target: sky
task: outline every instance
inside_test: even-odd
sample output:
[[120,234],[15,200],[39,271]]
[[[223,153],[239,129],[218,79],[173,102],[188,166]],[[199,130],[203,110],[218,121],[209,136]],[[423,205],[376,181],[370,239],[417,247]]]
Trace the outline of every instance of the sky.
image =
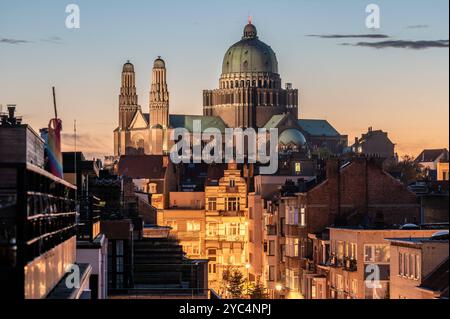
[[[59,117],[63,120],[63,150],[73,150],[73,122],[77,122],[78,148],[89,158],[113,154],[113,130],[118,126],[118,99],[122,66],[128,59],[135,65],[139,103],[147,113],[148,107],[152,64],[156,56],[162,56],[167,65],[170,96],[170,112],[176,114],[202,114],[202,90],[217,88],[224,54],[231,45],[240,39],[249,14],[257,28],[260,39],[271,46],[277,55],[281,79],[299,89],[299,118],[327,119],[340,133],[348,135],[350,144],[370,127],[387,131],[399,155],[418,155],[423,148],[449,148],[449,54],[448,50],[449,0],[373,0],[369,1],[355,0],[342,1],[328,0],[232,0],[222,1],[200,0],[130,0],[12,1],[0,0],[0,105],[17,104],[18,112],[36,130],[47,125],[53,114],[51,87],[56,86]],[[375,30],[366,28],[366,5],[376,3],[380,9],[380,29]],[[80,29],[66,29],[66,5],[76,3],[80,9]]]

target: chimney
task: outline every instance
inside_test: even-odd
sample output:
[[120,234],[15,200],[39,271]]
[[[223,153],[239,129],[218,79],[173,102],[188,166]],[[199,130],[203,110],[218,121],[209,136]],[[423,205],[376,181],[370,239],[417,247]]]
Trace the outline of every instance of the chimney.
[[372,126],[368,128],[368,132],[372,132],[373,129]]
[[335,158],[333,158],[326,161],[326,178],[329,179],[330,179],[339,175],[340,164],[339,163],[339,159]]
[[12,119],[14,119],[15,109],[16,109],[16,105],[9,105],[7,106],[8,110],[9,117],[10,121]]

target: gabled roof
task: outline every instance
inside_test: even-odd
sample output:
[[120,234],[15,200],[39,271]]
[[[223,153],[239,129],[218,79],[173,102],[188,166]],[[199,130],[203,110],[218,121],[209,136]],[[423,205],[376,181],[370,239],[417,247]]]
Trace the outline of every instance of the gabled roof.
[[310,135],[313,136],[326,136],[333,137],[340,136],[340,134],[327,120],[309,119],[300,119],[299,118],[298,123],[302,129]]
[[133,129],[146,128],[148,127],[148,121],[143,114],[141,110],[137,110],[129,126],[129,129]]
[[448,150],[444,148],[445,149],[427,149],[423,150],[420,154],[415,160],[417,162],[433,162],[437,160],[439,156],[441,156],[444,152],[445,154],[445,159],[448,160]]
[[225,128],[227,128],[226,124],[223,121],[220,117],[213,116],[191,115],[169,115],[169,123],[170,127],[175,128],[186,128],[189,132],[193,133],[193,120],[197,120],[201,121],[201,128],[202,132],[208,128],[215,128],[219,129],[223,133],[225,133]]
[[164,166],[164,156],[160,155],[126,155],[120,157],[118,168],[118,172],[120,176],[124,176],[135,179],[163,179],[165,175],[166,169]]

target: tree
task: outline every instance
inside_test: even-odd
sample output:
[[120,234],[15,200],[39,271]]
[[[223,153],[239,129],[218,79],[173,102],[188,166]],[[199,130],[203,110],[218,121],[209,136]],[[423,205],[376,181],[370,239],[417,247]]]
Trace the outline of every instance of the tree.
[[403,184],[408,185],[417,181],[426,179],[426,170],[424,170],[420,164],[414,161],[414,158],[408,155],[402,156],[402,160],[397,163],[390,165],[387,169],[388,172],[398,177]]
[[222,278],[225,285],[225,289],[227,293],[232,297],[230,298],[237,299],[242,298],[244,287],[245,280],[244,276],[240,270],[234,267],[227,267],[223,272]]
[[268,299],[268,297],[269,297],[265,287],[264,286],[260,281],[258,278],[258,281],[251,286],[249,290],[249,295],[250,299]]

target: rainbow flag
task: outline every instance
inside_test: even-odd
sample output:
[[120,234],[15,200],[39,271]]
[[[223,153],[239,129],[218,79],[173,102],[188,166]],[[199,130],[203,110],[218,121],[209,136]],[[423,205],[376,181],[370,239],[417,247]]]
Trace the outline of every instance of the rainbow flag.
[[48,160],[47,165],[48,171],[59,178],[63,178],[62,154],[61,151],[61,142],[62,120],[54,118],[50,120],[48,127],[47,135],[45,139],[46,143],[46,148]]

